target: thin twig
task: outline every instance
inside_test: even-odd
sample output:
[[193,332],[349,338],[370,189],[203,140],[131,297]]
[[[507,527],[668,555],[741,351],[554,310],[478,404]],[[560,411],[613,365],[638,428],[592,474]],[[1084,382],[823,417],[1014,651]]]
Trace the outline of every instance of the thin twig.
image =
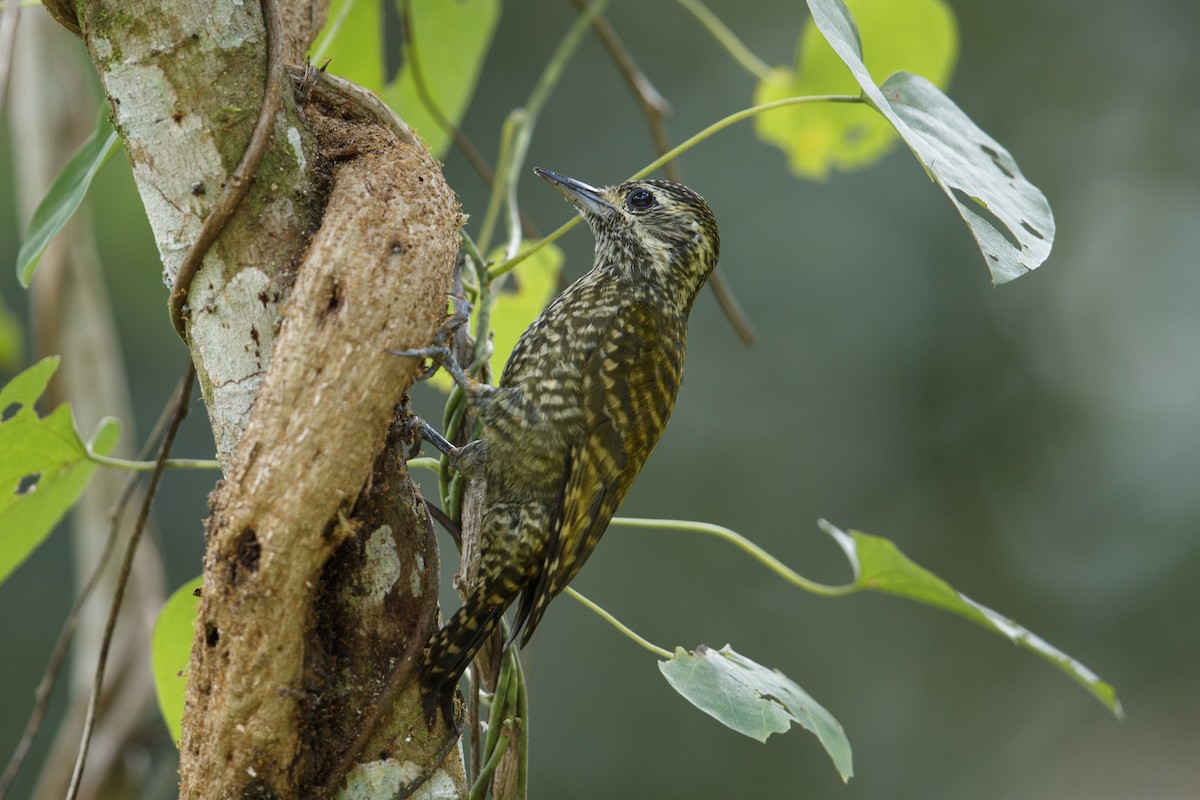
[[705,27],[741,66],[761,81],[767,80],[771,75],[771,67],[756,56],[724,23],[721,19],[698,0],[678,0],[679,4],[695,16],[698,21]]
[[494,750],[487,763],[483,766],[470,791],[469,800],[482,800],[487,793],[487,789],[493,775],[508,747],[509,741],[513,732],[513,720],[505,720],[501,726],[501,730]]
[[519,658],[514,650],[512,657],[517,675],[517,712],[518,716],[516,720],[518,737],[516,745],[518,749],[517,784],[516,796],[522,800],[527,797],[529,740],[529,726],[527,685]]
[[733,544],[788,582],[808,592],[825,597],[842,597],[858,592],[862,588],[857,581],[840,585],[827,585],[806,578],[793,570],[777,558],[744,536],[728,528],[711,523],[687,520],[614,517],[611,524],[617,526],[635,527],[643,529],[691,532],[711,535]]
[[591,610],[636,643],[651,652],[663,658],[671,658],[671,652],[651,642],[638,634],[606,610],[577,591],[568,586],[563,591]]
[[[88,460],[100,465],[136,472],[146,472],[153,471],[157,466],[156,462],[141,460],[130,460],[106,456],[90,451],[87,456]],[[220,465],[218,461],[210,459],[168,459],[164,466],[170,469],[220,470]]]
[[265,29],[267,56],[267,72],[263,98],[256,126],[240,164],[230,177],[219,200],[202,224],[200,232],[180,264],[169,298],[168,307],[171,322],[180,337],[187,341],[183,310],[193,280],[210,248],[220,235],[249,190],[252,179],[271,141],[275,119],[282,105],[281,90],[285,73],[283,57],[281,27],[277,0],[260,0]]
[[401,45],[404,50],[404,63],[410,67],[418,97],[434,120],[451,138],[453,142],[486,184],[490,187],[494,178],[494,174],[481,153],[453,122],[444,114],[433,98],[424,79],[419,58],[414,30],[411,0],[403,0],[401,11],[405,18],[404,33]]
[[712,291],[717,302],[722,312],[733,328],[740,341],[747,346],[752,345],[756,339],[756,334],[731,288],[721,272],[715,270],[709,274],[707,284]]
[[[140,478],[140,473],[133,473],[128,479],[109,513],[110,525],[109,535],[92,571],[68,613],[35,693],[35,704],[19,742],[0,780],[0,800],[5,797],[21,768],[39,729],[70,645],[73,639],[82,608],[98,584],[115,547],[120,520]],[[171,416],[173,403],[168,402],[138,456],[139,460],[148,458]],[[178,387],[172,397],[178,394]]]
[[482,687],[482,668],[478,661],[474,661],[470,664],[468,676],[470,695],[468,707],[470,734],[471,760],[470,783],[474,784],[480,774],[482,767],[481,748],[482,744],[480,712],[481,708],[480,695]]
[[[609,53],[635,97],[647,123],[653,144],[659,157],[668,152],[672,147],[666,124],[666,117],[671,107],[641,70],[616,33],[604,18],[598,16],[593,23],[593,29]],[[743,344],[750,345],[755,341],[755,333],[721,272],[712,272],[708,282],[724,315]],[[676,161],[664,164],[664,171],[669,179],[677,183],[684,183]],[[580,12],[586,8],[585,0],[570,0]]]
[[430,514],[447,532],[456,544],[461,550],[461,526],[454,522],[441,508],[422,497],[422,501]]
[[83,735],[66,800],[77,800],[90,743],[96,720],[96,714],[102,690],[107,659],[120,609],[129,580],[137,547],[142,537],[153,501],[164,472],[164,466],[180,426],[187,415],[192,388],[196,374],[194,365],[189,363],[176,397],[175,408],[159,449],[157,460],[158,468],[151,474],[137,518],[126,547],[99,653],[92,690],[85,718]]
[[[438,125],[450,136],[454,145],[465,158],[488,188],[492,187],[495,177],[494,172],[483,156],[461,129],[445,115],[433,97],[424,79],[417,47],[410,0],[404,0],[402,11],[406,20],[402,45],[405,49],[404,62],[410,66],[415,88],[419,99]],[[540,235],[530,219],[522,211],[521,220],[523,234],[530,239],[535,239]]]

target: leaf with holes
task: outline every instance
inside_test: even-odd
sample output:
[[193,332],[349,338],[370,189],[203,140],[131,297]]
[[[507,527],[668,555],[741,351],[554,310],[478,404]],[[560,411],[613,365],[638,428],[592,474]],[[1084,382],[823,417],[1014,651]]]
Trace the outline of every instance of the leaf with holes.
[[120,148],[120,141],[108,119],[108,108],[106,103],[101,110],[96,130],[74,155],[57,176],[33,214],[28,231],[18,253],[17,274],[22,286],[28,286],[42,254],[55,235],[65,226],[82,202],[93,180],[100,170]]
[[888,119],[931,176],[956,205],[984,255],[994,283],[1008,282],[1040,266],[1049,255],[1056,229],[1051,209],[1043,193],[1022,175],[1013,157],[927,79],[905,72],[895,72],[878,87],[864,64],[861,40],[854,19],[841,0],[807,0],[815,24],[851,72],[868,101]]
[[152,670],[159,707],[174,743],[179,746],[185,703],[185,670],[188,664],[199,600],[202,577],[197,577],[176,590],[163,606],[154,627],[152,642]]
[[[543,247],[517,266],[496,296],[490,320],[493,337],[493,350],[490,362],[497,376],[507,361],[520,336],[544,309],[556,291],[564,259],[562,250],[553,244]],[[444,391],[449,391],[452,381],[443,369],[433,376],[428,383]],[[504,257],[504,248],[498,248],[488,257],[494,263]]]
[[833,538],[844,551],[852,566],[856,587],[903,597],[957,614],[1006,637],[1015,644],[1036,654],[1067,674],[1083,686],[1118,718],[1124,715],[1114,688],[1081,663],[1051,645],[1043,639],[1012,620],[960,593],[943,580],[906,557],[892,541],[857,531],[847,533],[822,519],[819,526]]
[[33,407],[43,393],[59,362],[59,357],[47,357],[16,376],[0,392],[0,583],[7,578],[49,534],[81,494],[97,465],[88,459],[88,449],[105,456],[115,447],[119,434],[119,424],[111,418],[102,420],[88,445],[83,442],[75,426],[69,406],[64,403],[42,418]]
[[659,662],[660,671],[675,690],[691,703],[735,731],[763,742],[772,734],[786,732],[794,721],[816,735],[830,756],[844,782],[853,775],[851,749],[842,727],[833,716],[793,681],[778,671],[767,668],[737,653],[727,645],[718,651],[702,645],[691,653],[679,647],[669,660]]
[[[755,131],[760,138],[779,147],[787,155],[790,169],[801,177],[824,180],[833,168],[846,171],[868,167],[890,151],[898,136],[893,126],[873,109],[859,104],[825,104],[790,105],[755,117]],[[845,0],[853,10],[860,33],[865,43],[866,62],[874,74],[886,75],[901,69],[924,75],[940,87],[948,85],[959,48],[954,14],[943,0]],[[795,68],[776,68],[755,88],[755,105],[791,97],[833,94],[858,94],[858,85],[816,26],[807,20],[800,33]]]
[[499,18],[500,0],[412,0],[400,3],[401,13],[411,11],[409,18],[401,20],[405,35],[410,36],[414,46],[406,52],[416,52],[420,74],[436,112],[430,110],[418,91],[411,65],[406,63],[383,90],[382,97],[425,141],[435,156],[442,157],[451,143],[450,135],[438,119],[439,115],[452,125],[458,125],[465,114],[477,82]]

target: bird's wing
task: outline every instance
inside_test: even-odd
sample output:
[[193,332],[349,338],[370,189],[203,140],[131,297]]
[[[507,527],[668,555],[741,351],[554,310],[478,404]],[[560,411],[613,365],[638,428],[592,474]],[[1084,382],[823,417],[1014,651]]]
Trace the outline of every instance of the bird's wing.
[[617,312],[582,367],[581,397],[586,431],[581,443],[568,454],[560,514],[539,580],[527,590],[517,614],[514,634],[524,625],[522,644],[528,641],[550,601],[569,584],[594,549],[631,484],[663,432],[672,409],[681,379],[683,355],[683,330],[678,328],[664,329],[664,313],[647,305],[633,304]]

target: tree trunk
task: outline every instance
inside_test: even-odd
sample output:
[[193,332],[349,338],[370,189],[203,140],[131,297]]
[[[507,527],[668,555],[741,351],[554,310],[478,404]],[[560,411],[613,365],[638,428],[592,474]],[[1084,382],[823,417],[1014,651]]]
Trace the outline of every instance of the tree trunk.
[[[296,93],[287,81],[269,148],[247,194],[190,283],[185,328],[226,475],[210,497],[203,593],[190,665],[181,754],[181,797],[311,797],[350,768],[350,780],[381,780],[392,788],[427,778],[451,797],[463,793],[462,757],[446,758],[448,731],[427,727],[410,684],[390,698],[389,679],[422,644],[437,598],[437,556],[425,510],[403,466],[398,429],[388,432],[417,365],[383,351],[428,343],[443,316],[457,250],[460,212],[437,164],[422,147],[346,91]],[[256,3],[180,1],[79,0],[77,21],[108,95],[159,248],[168,286],[246,150],[265,94],[266,53],[263,17]],[[307,0],[282,4],[286,58],[299,62],[321,18]]]

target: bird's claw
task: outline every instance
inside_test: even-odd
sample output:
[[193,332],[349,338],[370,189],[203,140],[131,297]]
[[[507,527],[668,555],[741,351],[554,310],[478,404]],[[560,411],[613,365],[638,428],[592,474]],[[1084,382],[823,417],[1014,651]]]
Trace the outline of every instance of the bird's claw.
[[439,346],[448,346],[450,342],[459,329],[468,322],[470,313],[469,306],[465,305],[465,297],[453,296],[456,300],[461,299],[464,305],[462,310],[457,310],[447,315],[443,320],[433,339],[433,344]]
[[423,359],[430,359],[430,363],[422,367],[421,372],[416,380],[425,380],[432,376],[439,368],[449,360],[453,361],[453,355],[450,349],[443,345],[435,345],[426,347],[403,350],[385,350],[390,354],[401,357],[409,357]]
[[417,380],[425,380],[434,374],[440,366],[446,366],[448,371],[457,379],[456,369],[457,365],[450,344],[458,330],[469,320],[469,311],[460,310],[446,315],[433,337],[432,344],[426,347],[401,350],[386,350],[391,354],[402,357],[411,357],[431,360],[430,364],[423,368]]

